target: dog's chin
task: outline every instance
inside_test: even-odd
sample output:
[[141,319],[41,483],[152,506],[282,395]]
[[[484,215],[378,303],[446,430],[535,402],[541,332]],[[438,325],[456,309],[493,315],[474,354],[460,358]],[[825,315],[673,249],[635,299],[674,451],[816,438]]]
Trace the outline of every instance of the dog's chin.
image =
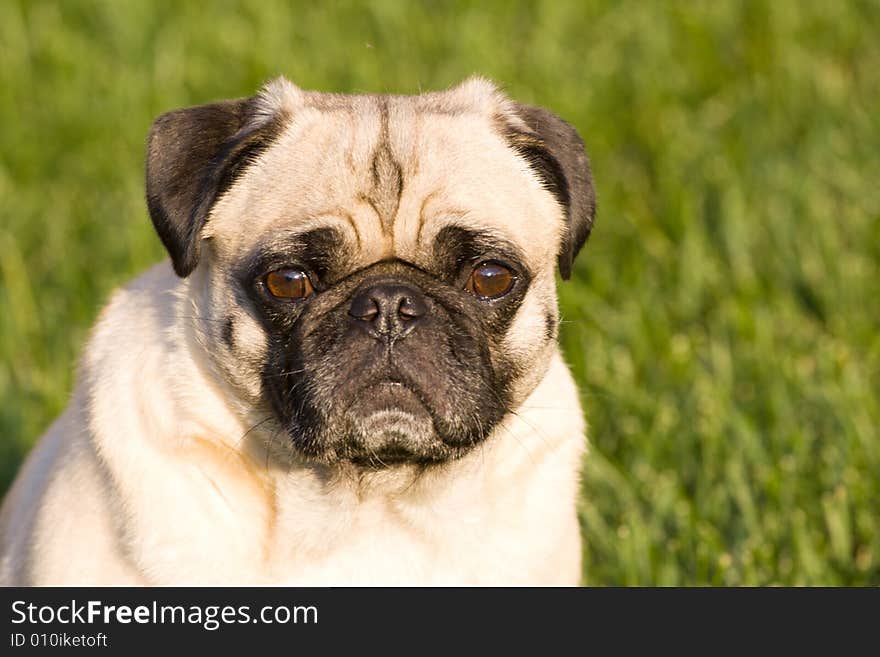
[[440,462],[451,456],[450,450],[437,439],[430,420],[401,409],[381,409],[364,416],[353,418],[352,429],[338,452],[341,459],[359,465],[377,468],[406,464],[423,464]]
[[438,436],[430,410],[420,394],[411,388],[398,381],[382,381],[364,388],[355,397],[345,412],[347,429],[338,448],[341,459],[359,465],[378,468],[406,464],[422,464],[442,462],[457,453],[443,442]]
[[324,418],[320,427],[315,427],[314,435],[318,436],[306,454],[326,464],[343,463],[374,469],[411,465],[425,466],[439,464],[459,457],[467,452],[473,442],[445,439],[439,434],[429,407],[418,392],[398,381],[384,381],[363,387],[337,416]]

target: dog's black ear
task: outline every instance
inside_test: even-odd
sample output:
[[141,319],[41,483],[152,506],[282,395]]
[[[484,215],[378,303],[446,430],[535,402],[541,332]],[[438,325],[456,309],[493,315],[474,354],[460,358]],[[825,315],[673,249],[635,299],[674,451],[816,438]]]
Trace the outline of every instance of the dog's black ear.
[[596,201],[590,165],[583,141],[574,127],[559,117],[543,108],[514,103],[515,113],[527,127],[527,131],[508,123],[505,132],[509,143],[529,164],[548,190],[555,196],[565,213],[567,222],[566,231],[561,242],[558,257],[559,270],[563,279],[570,279],[573,261],[590,234],[595,217]]
[[252,160],[270,144],[280,131],[279,121],[255,116],[256,97],[175,110],[164,114],[153,123],[148,140],[146,168],[146,194],[149,211],[156,230],[171,258],[175,272],[182,277],[188,276],[199,263],[201,233],[212,207]]

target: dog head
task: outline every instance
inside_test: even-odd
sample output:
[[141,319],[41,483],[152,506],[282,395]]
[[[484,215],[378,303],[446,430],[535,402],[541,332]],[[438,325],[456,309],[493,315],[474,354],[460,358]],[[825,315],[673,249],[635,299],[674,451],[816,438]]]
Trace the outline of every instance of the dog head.
[[455,458],[481,442],[528,395],[544,375],[555,346],[558,318],[554,273],[569,278],[573,260],[590,233],[595,206],[590,169],[583,145],[574,128],[547,110],[513,103],[487,81],[473,78],[449,90],[415,96],[329,94],[304,91],[279,78],[253,97],[174,111],[157,118],[149,137],[146,184],[149,211],[178,275],[187,278],[200,338],[216,369],[245,406],[267,410],[298,454],[327,463],[345,461],[379,467],[396,463],[430,463]]

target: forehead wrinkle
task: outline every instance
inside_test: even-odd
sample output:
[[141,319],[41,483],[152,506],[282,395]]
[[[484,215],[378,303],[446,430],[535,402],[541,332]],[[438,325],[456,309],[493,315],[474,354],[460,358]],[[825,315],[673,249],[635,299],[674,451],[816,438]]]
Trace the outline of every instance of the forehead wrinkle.
[[418,248],[422,251],[431,253],[438,235],[443,229],[449,226],[459,226],[464,227],[473,226],[477,223],[473,220],[473,213],[469,210],[453,206],[441,206],[435,208],[426,212],[419,233]]
[[320,229],[330,229],[337,233],[345,241],[360,248],[362,238],[357,223],[349,212],[343,207],[335,207],[332,209],[315,213],[306,217],[300,217],[280,221],[269,226],[264,230],[258,241],[266,244],[279,243],[289,243]]
[[390,120],[389,98],[378,95],[375,100],[378,112],[378,127],[370,167],[370,177],[367,189],[362,194],[363,199],[371,206],[379,218],[382,232],[393,236],[394,224],[400,204],[400,199],[403,189],[403,169],[392,150],[390,131]]

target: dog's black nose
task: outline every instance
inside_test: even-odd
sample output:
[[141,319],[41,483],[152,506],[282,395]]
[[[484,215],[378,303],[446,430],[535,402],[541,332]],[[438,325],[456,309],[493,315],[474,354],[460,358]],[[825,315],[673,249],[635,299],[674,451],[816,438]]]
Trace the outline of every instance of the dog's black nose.
[[355,294],[349,309],[349,315],[375,338],[391,341],[405,337],[413,330],[418,322],[428,311],[428,304],[422,292],[414,287],[396,282],[394,283],[380,283],[366,286]]

